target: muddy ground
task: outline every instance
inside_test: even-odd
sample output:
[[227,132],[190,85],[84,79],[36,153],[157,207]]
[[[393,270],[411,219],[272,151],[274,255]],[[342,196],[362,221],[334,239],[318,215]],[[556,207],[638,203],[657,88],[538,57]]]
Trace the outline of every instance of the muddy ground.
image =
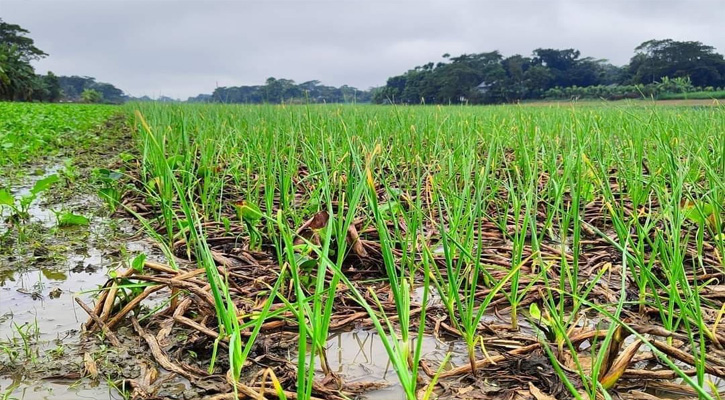
[[[39,159],[17,171],[5,171],[3,179],[16,197],[27,195],[36,182],[51,175],[59,176],[59,182],[44,192],[28,207],[29,219],[20,223],[11,220],[9,211],[5,210],[0,231],[0,399],[32,399],[123,398],[115,388],[115,375],[133,376],[138,367],[133,350],[107,353],[100,341],[82,337],[81,326],[87,316],[75,299],[91,304],[98,288],[108,279],[110,273],[127,265],[130,258],[139,253],[149,254],[149,259],[164,260],[131,222],[112,215],[108,207],[98,196],[94,173],[96,168],[108,166],[131,144],[122,116],[97,129],[106,139],[104,146],[58,157]],[[63,211],[89,218],[89,225],[60,227],[55,213]]]
[[[163,264],[166,259],[133,219],[122,211],[113,211],[98,195],[97,168],[116,168],[123,163],[120,156],[130,151],[131,138],[123,118],[118,117],[99,129],[99,134],[107,138],[106,145],[79,153],[39,159],[19,170],[4,172],[4,179],[15,198],[27,195],[39,180],[55,175],[61,180],[42,194],[28,207],[29,219],[21,223],[12,220],[9,209],[2,214],[3,223],[0,229],[0,399],[118,399],[139,397],[195,399],[218,390],[191,385],[187,379],[162,369],[159,378],[159,367],[149,354],[146,346],[129,324],[119,327],[114,334],[121,346],[110,346],[101,334],[85,334],[82,329],[89,316],[79,303],[92,307],[101,287],[109,278],[127,269],[138,254],[147,254],[146,260]],[[333,333],[329,340],[329,362],[332,369],[353,384],[360,382],[371,388],[365,395],[370,399],[405,398],[377,333],[368,326],[351,331]],[[442,341],[431,336],[424,339],[423,352],[426,358],[440,361],[454,348],[462,349],[462,343]],[[62,211],[89,218],[89,225],[60,227],[56,213]],[[168,291],[159,291],[144,301],[145,308],[162,303],[171,295]],[[183,331],[177,331],[165,346],[172,349],[174,339],[182,346],[189,340]],[[295,359],[294,347],[290,345],[288,354],[277,354],[285,359]],[[206,349],[200,349],[199,366],[204,365]],[[453,366],[466,362],[461,356],[451,361]]]
[[[180,271],[169,270],[165,259],[136,222],[123,212],[112,213],[107,204],[97,196],[96,168],[125,168],[132,141],[121,117],[101,129],[108,138],[106,146],[58,159],[50,159],[27,166],[28,174],[12,178],[13,195],[27,193],[36,181],[55,173],[62,179],[30,207],[30,221],[21,226],[5,224],[0,236],[0,399],[151,398],[192,399],[208,397],[216,399],[229,398],[230,386],[224,374],[228,366],[225,353],[210,374],[207,370],[217,328],[204,277],[193,263],[183,261],[186,245],[182,242],[176,249]],[[539,337],[524,322],[519,332],[509,329],[505,306],[486,317],[484,339],[491,354],[476,353],[483,372],[478,377],[469,374],[465,349],[435,298],[425,305],[417,295],[412,299],[418,313],[424,306],[428,311],[422,353],[428,370],[433,371],[449,352],[454,356],[445,368],[437,391],[443,398],[476,399],[530,399],[571,398],[540,346]],[[381,342],[366,314],[343,293],[339,292],[326,353],[331,371],[344,379],[344,389],[333,378],[321,376],[314,395],[329,398],[405,399]],[[270,252],[251,252],[239,235],[234,237],[212,223],[207,228],[216,263],[228,274],[239,310],[252,311],[265,290],[276,280],[279,267]],[[263,371],[271,367],[287,389],[294,389],[297,330],[289,318],[270,321],[251,354],[246,380],[258,385]],[[643,384],[642,376],[658,367],[651,353],[641,352],[623,377],[620,389],[627,399],[694,398],[684,385],[669,385],[676,378],[653,378]],[[83,307],[96,308],[105,304],[96,297],[100,286],[122,281],[121,275],[136,284],[152,282],[157,286],[140,286],[118,302],[110,301],[112,309],[100,314],[111,330],[82,334],[82,326],[91,324]],[[352,281],[372,281],[383,277],[375,255],[380,253],[374,230],[360,230],[360,239],[369,257],[360,257],[345,266]],[[591,269],[618,262],[605,242],[591,237]],[[492,232],[490,251],[485,254],[491,264],[510,262],[509,248]],[[87,226],[59,227],[55,211],[64,210],[90,218]],[[600,320],[595,318],[578,334],[584,353],[596,335]],[[140,198],[129,197],[124,204],[136,212],[153,215],[154,210]],[[387,286],[374,282],[371,287],[382,296],[384,307],[392,308]],[[606,302],[618,288],[614,282],[595,294]],[[135,272],[131,266],[139,253],[147,256],[144,270]],[[522,305],[536,301],[534,290]],[[559,256],[551,246],[551,260]],[[712,377],[716,385],[723,385],[719,378]]]

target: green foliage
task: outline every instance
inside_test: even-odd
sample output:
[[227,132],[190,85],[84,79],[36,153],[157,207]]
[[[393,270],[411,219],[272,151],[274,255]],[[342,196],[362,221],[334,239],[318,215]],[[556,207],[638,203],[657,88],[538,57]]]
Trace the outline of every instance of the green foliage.
[[612,80],[618,75],[619,69],[603,61],[589,58],[579,58],[579,51],[572,49],[561,50],[549,49],[536,49],[532,58],[515,55],[505,58],[497,51],[486,53],[466,54],[456,57],[445,57],[449,62],[430,63],[410,70],[403,75],[390,78],[385,87],[374,93],[373,101],[377,103],[396,102],[414,104],[499,103],[541,97],[544,91],[557,86],[589,86]]
[[241,221],[245,224],[250,236],[250,249],[258,250],[262,240],[262,235],[257,226],[262,218],[263,215],[259,207],[252,203],[244,201],[234,205],[237,211],[237,213]]
[[14,206],[15,202],[15,199],[10,192],[6,189],[0,189],[0,205],[10,206],[10,207]]
[[[710,301],[698,276],[721,273],[721,264],[712,254],[723,254],[723,143],[719,129],[725,122],[722,107],[702,108],[632,106],[552,107],[400,107],[191,105],[132,103],[139,146],[141,193],[160,210],[152,228],[169,226],[167,246],[184,239],[205,269],[216,305],[222,337],[238,330],[233,304],[204,238],[205,226],[237,233],[241,246],[261,238],[264,250],[276,253],[279,267],[279,308],[298,326],[297,398],[309,398],[317,360],[324,370],[325,346],[331,313],[340,296],[351,296],[370,317],[408,399],[419,395],[420,340],[427,326],[424,306],[414,314],[413,290],[423,289],[423,306],[432,286],[438,293],[449,323],[469,348],[471,362],[482,361],[478,348],[493,297],[514,328],[520,311],[527,314],[555,368],[575,394],[606,398],[621,376],[609,363],[629,334],[647,346],[647,340],[622,321],[643,312],[652,324],[677,333],[695,369],[704,370],[706,349],[715,344]],[[357,251],[347,236],[352,220],[359,224],[354,237],[375,244],[384,290],[369,281],[350,281],[345,258]],[[584,352],[570,337],[591,323],[582,319],[592,311],[599,311],[597,333]],[[700,394],[706,386],[705,376],[689,377],[661,352],[652,348],[652,354]],[[243,369],[240,338],[233,334],[229,349],[233,377]],[[526,60],[512,58],[504,69],[507,76],[523,79]],[[548,62],[566,69],[578,56],[566,53],[535,66],[540,73]],[[466,76],[465,63],[490,64],[492,76],[498,73],[493,56],[466,59],[458,71]],[[608,244],[607,257],[594,262],[585,253],[595,241],[597,249]],[[415,78],[419,89],[435,68],[427,65]],[[618,289],[614,299],[600,295],[609,283]],[[690,91],[685,79],[664,84]],[[533,295],[536,305],[525,302]]]
[[[115,104],[119,104],[125,102],[128,98],[121,89],[116,88],[113,84],[98,82],[93,77],[68,76],[62,76],[58,78],[58,83],[63,93],[63,98],[68,101],[79,102],[101,102]],[[93,99],[97,101],[88,101],[83,97],[83,93],[87,90],[92,90],[100,94],[101,99]]]
[[103,99],[103,97],[101,93],[94,89],[84,89],[82,93],[81,94],[81,98],[82,102],[87,103],[100,103]]
[[108,206],[111,212],[115,212],[120,203],[122,194],[122,189],[120,184],[120,180],[123,176],[123,174],[117,171],[113,171],[105,168],[99,168],[94,171],[94,176],[96,183],[100,186],[98,190],[98,195]]
[[[46,75],[37,75],[30,62],[48,56],[45,52],[35,47],[33,39],[27,37],[28,31],[18,25],[6,23],[0,18],[0,100],[56,102],[62,99],[73,101],[81,101],[89,103],[97,103],[103,101],[110,103],[123,103],[127,98],[121,90],[108,83],[96,82],[92,77],[58,77],[51,72]],[[100,97],[90,92],[84,98],[83,91],[87,89],[91,89],[100,94]]]
[[0,100],[14,100],[27,101],[32,100],[53,101],[57,100],[60,94],[52,72],[45,76],[37,76],[30,62],[48,56],[43,51],[35,47],[33,39],[27,37],[28,31],[18,25],[6,23],[0,18]]
[[674,78],[683,78],[688,77],[692,80],[692,84],[699,87],[712,86],[725,86],[725,60],[722,55],[715,52],[715,48],[696,41],[677,41],[670,39],[664,40],[650,40],[643,43],[635,49],[636,53],[629,63],[628,70],[633,83],[649,83],[660,81],[665,77]]
[[698,42],[680,42],[669,40],[649,41],[637,47],[635,55],[627,66],[616,67],[605,60],[583,57],[577,49],[536,49],[530,58],[519,55],[504,57],[497,52],[468,54],[455,57],[445,54],[443,58],[447,61],[418,66],[401,75],[389,78],[385,86],[374,91],[371,97],[374,103],[441,104],[470,103],[475,104],[515,102],[520,100],[545,98],[554,99],[567,99],[590,98],[617,100],[627,98],[636,98],[662,94],[691,92],[697,88],[725,86],[725,62],[723,56],[714,52],[714,48]]
[[212,95],[200,95],[193,98],[189,98],[189,102],[251,103],[272,103],[276,104],[285,103],[361,103],[370,102],[372,93],[344,85],[338,88],[330,86],[321,85],[319,81],[314,80],[296,84],[293,80],[285,79],[278,79],[271,77],[266,80],[265,85],[230,87],[219,87],[215,89]]
[[146,259],[146,254],[141,254],[137,255],[132,261],[131,265],[134,270],[139,274],[143,273],[144,266]]
[[59,155],[62,150],[71,154],[74,150],[95,144],[102,140],[91,130],[102,122],[106,120],[117,111],[108,106],[28,104],[29,103],[0,103],[0,168],[19,167],[22,163],[42,157]]
[[14,46],[20,55],[21,59],[27,62],[39,59],[47,56],[47,54],[36,47],[33,40],[25,35],[30,32],[16,24],[11,24],[4,22],[0,17],[0,45],[7,46]]
[[60,180],[56,174],[52,174],[37,181],[31,189],[30,191],[34,196],[48,189],[53,184],[58,182]]
[[27,100],[31,99],[36,82],[36,78],[34,69],[28,61],[23,60],[22,54],[15,46],[3,44],[0,44],[0,100]]
[[634,85],[600,85],[584,87],[575,86],[569,87],[555,87],[544,92],[544,98],[549,99],[569,100],[588,99],[619,100],[625,99],[652,98],[659,100],[684,99],[712,99],[725,98],[725,91],[716,91],[712,88],[708,91],[693,86],[689,78],[675,78],[671,79],[664,77],[661,82],[644,85],[640,84]]
[[695,99],[700,100],[721,99],[725,99],[725,90],[702,90],[704,91],[699,91],[680,93],[666,93],[660,94],[656,97],[661,100],[693,100]]
[[10,209],[11,213],[9,219],[15,222],[20,223],[26,222],[30,217],[29,211],[30,207],[40,194],[48,189],[60,180],[56,174],[52,174],[37,181],[30,190],[28,194],[17,197],[12,195],[8,189],[0,189],[0,209],[5,208]]
[[62,91],[60,85],[59,79],[56,75],[49,71],[47,75],[40,75],[36,77],[36,86],[32,96],[33,100],[45,102],[56,102],[60,100],[62,96]]
[[56,212],[57,224],[59,227],[82,226],[87,226],[90,224],[90,220],[85,216],[66,211]]

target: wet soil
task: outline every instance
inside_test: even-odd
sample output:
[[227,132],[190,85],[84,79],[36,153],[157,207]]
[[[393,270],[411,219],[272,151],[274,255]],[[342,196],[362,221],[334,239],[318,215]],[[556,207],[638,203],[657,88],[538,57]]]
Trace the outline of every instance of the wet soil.
[[[88,315],[79,307],[76,299],[90,305],[99,288],[113,272],[128,265],[129,259],[139,253],[147,254],[150,259],[163,260],[151,243],[138,234],[137,229],[129,222],[112,216],[107,206],[96,194],[97,187],[93,184],[93,169],[105,166],[128,145],[128,132],[123,126],[123,118],[116,118],[99,129],[99,133],[107,136],[106,146],[81,152],[68,159],[49,159],[23,168],[31,173],[3,177],[3,181],[10,183],[9,190],[16,197],[26,196],[37,181],[53,174],[60,177],[60,181],[29,204],[27,221],[12,221],[10,209],[3,210],[0,228],[0,399],[33,399],[120,398],[101,372],[95,376],[88,370],[89,362],[104,354],[97,344],[81,336],[81,325]],[[60,227],[56,215],[60,210],[88,217],[89,225]]]
[[[447,349],[453,354],[451,365],[443,367],[435,392],[441,399],[544,399],[573,397],[561,378],[562,373],[581,391],[581,380],[569,349],[557,350],[562,372],[556,372],[544,346],[556,351],[554,339],[542,337],[543,325],[537,329],[525,322],[529,314],[519,315],[519,329],[512,329],[509,304],[502,295],[496,296],[479,329],[488,354],[475,353],[476,374],[472,372],[459,337],[439,299],[434,295],[423,305],[421,290],[417,288],[412,295],[412,320],[416,321],[421,309],[426,308],[422,387],[433,377]],[[162,288],[184,290],[177,304],[141,323],[130,321],[136,334],[144,339],[156,362],[166,369],[191,381],[199,395],[210,395],[215,399],[230,398],[231,386],[224,374],[228,367],[222,355],[212,373],[206,372],[214,341],[219,335],[214,306],[202,269],[188,263],[184,268],[175,271],[164,265],[150,265],[142,272],[127,271],[129,280],[140,283],[152,283]],[[313,392],[319,398],[405,398],[366,313],[342,288],[335,293],[330,336],[326,352],[333,376],[318,373]],[[268,298],[268,290],[279,278],[280,269],[270,243],[257,250],[252,249],[243,227],[208,221],[203,226],[214,260],[229,286],[232,298],[241,317],[260,310]],[[594,200],[583,209],[585,229],[579,261],[580,281],[592,287],[588,300],[611,312],[619,297],[622,282],[620,278],[621,253],[605,237],[592,231],[593,226],[610,236],[614,235],[601,200]],[[295,318],[288,313],[264,324],[244,369],[242,380],[251,393],[269,389],[268,371],[272,371],[285,390],[294,391],[297,372],[295,350],[298,338]],[[643,347],[624,363],[626,367],[612,392],[623,399],[690,398],[695,394],[679,377]],[[375,292],[387,314],[392,315],[395,309],[382,265],[379,236],[375,228],[361,218],[355,225],[356,241],[362,246],[352,250],[344,265],[343,272],[362,293]],[[676,350],[689,346],[683,333],[665,331],[651,311],[627,307],[621,315],[631,329],[655,343],[689,374],[693,373],[692,362]],[[512,216],[503,229],[486,219],[479,227],[484,247],[480,258],[494,280],[502,279],[511,264],[512,247],[503,230],[513,230]],[[599,313],[582,313],[566,332],[585,371],[590,368],[592,348],[598,349],[611,322]],[[530,304],[541,302],[547,287],[535,276],[541,268],[529,259],[522,266],[522,285],[532,284],[519,304],[519,310],[527,310]],[[570,245],[547,239],[541,243],[541,258],[555,267],[546,269],[549,281],[558,282],[561,278],[556,263],[572,260]],[[150,219],[159,214],[138,190],[123,198],[128,207]],[[706,276],[721,276],[721,260],[711,245],[705,253]],[[633,337],[616,339],[610,350],[621,362],[622,350],[636,344]],[[171,249],[180,258],[194,258],[185,240],[177,240]],[[305,227],[326,219],[318,213],[309,217],[308,222],[294,229],[303,236]],[[713,366],[708,377],[718,386],[725,369]],[[704,291],[701,297],[722,305],[715,287],[710,292]],[[290,285],[284,285],[283,296],[292,302],[295,297]],[[137,391],[138,397],[155,396],[156,391]],[[533,253],[529,242],[524,250],[524,258]],[[230,221],[235,218],[232,210],[225,210]],[[435,238],[435,226],[426,227]],[[714,323],[714,313],[708,316],[708,323]],[[482,286],[480,296],[485,296],[488,289]],[[708,347],[713,353],[722,354],[719,349]],[[116,322],[114,316],[101,322]],[[133,300],[146,301],[142,294]],[[387,199],[381,194],[380,203]]]
[[[61,191],[47,194],[30,208],[31,218],[23,234],[3,230],[0,275],[0,397],[21,398],[166,398],[193,399],[211,396],[216,399],[229,398],[232,389],[224,373],[228,369],[224,342],[215,369],[207,371],[218,329],[203,272],[196,268],[185,242],[179,240],[173,248],[180,270],[171,270],[157,249],[123,213],[111,215],[88,181],[94,166],[123,165],[113,158],[130,143],[127,136],[114,145],[79,157],[77,178],[63,180]],[[531,326],[522,322],[519,330],[510,329],[506,300],[498,295],[480,328],[488,353],[475,352],[479,373],[471,374],[463,346],[436,295],[423,305],[420,289],[413,292],[414,314],[427,309],[423,342],[423,379],[429,380],[448,352],[453,355],[449,365],[444,367],[435,393],[445,399],[530,399],[571,398],[541,346],[545,343]],[[343,291],[337,293],[326,352],[331,370],[345,383],[319,373],[314,393],[319,398],[405,399],[381,341],[365,312]],[[240,316],[259,309],[280,271],[271,249],[252,250],[241,227],[227,228],[210,221],[205,227],[217,265],[228,280]],[[263,371],[272,370],[286,390],[294,390],[297,328],[289,314],[265,324],[245,369],[244,381],[264,391]],[[639,352],[617,386],[622,399],[693,398],[693,394],[657,362],[650,352]],[[363,251],[351,257],[344,272],[357,284],[378,294],[386,311],[394,310],[381,270],[379,238],[374,229],[360,222],[357,228]],[[620,261],[607,241],[590,234],[581,263],[589,278]],[[501,268],[510,265],[511,246],[496,229],[488,229],[483,257],[495,278],[501,278]],[[595,315],[572,328],[569,338],[581,349],[582,360],[607,326],[606,321]],[[624,313],[633,328],[658,340],[673,339],[662,348],[669,351],[686,345],[676,334],[662,331],[634,311]],[[594,287],[591,298],[603,305],[615,303],[619,282],[603,278]],[[65,165],[57,161],[33,167],[45,171],[12,185],[15,194],[29,190],[35,180],[52,173],[61,173]],[[66,209],[91,218],[88,226],[58,228],[53,210]],[[123,204],[143,216],[154,217],[157,211],[136,193],[125,196]],[[106,303],[97,290],[102,286],[134,283],[139,290],[126,290]],[[560,244],[544,242],[547,260],[557,261],[571,250]],[[90,311],[109,329],[99,329],[75,299],[97,311],[109,304],[108,313]],[[535,285],[521,303],[521,309],[540,300],[542,285]],[[594,225],[600,217],[601,204],[593,204],[585,211],[585,219]],[[136,253],[148,255],[142,271],[130,267]],[[535,265],[528,264],[521,268],[527,278],[534,275]],[[641,378],[643,373],[662,371],[662,377]],[[571,361],[562,353],[562,364],[572,369]],[[719,264],[711,256],[706,263],[712,269]],[[291,300],[294,296],[287,287],[284,295]],[[578,379],[572,371],[566,372],[574,382]],[[689,369],[687,363],[679,362],[680,368]],[[622,346],[632,345],[631,337]],[[718,301],[717,292],[709,300]],[[713,372],[725,373],[719,366]],[[558,279],[553,268],[551,279]],[[81,327],[89,328],[82,336]]]

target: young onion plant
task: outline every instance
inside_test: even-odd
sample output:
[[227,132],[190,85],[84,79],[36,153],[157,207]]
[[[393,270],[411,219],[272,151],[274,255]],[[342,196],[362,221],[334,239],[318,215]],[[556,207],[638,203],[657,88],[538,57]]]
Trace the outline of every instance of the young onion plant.
[[[483,299],[476,298],[483,282],[495,282],[487,269],[491,266],[483,264],[481,257],[484,245],[480,229],[488,199],[488,180],[494,156],[487,158],[486,166],[476,173],[472,171],[474,163],[465,164],[462,174],[463,186],[458,195],[448,196],[434,182],[439,220],[437,225],[440,236],[439,247],[435,249],[425,246],[426,265],[430,265],[434,284],[453,326],[461,335],[465,342],[472,371],[476,373],[476,349],[479,342],[483,347],[483,340],[479,333],[480,325],[489,304],[504,286],[508,284],[519,272],[520,264],[512,268],[507,275],[495,283]],[[445,268],[442,272],[437,266],[436,256],[442,250]],[[443,216],[448,218],[447,224]],[[493,141],[489,151],[493,148]]]
[[[156,139],[141,113],[136,115],[140,120],[143,128],[140,132],[144,138],[148,147],[145,154],[151,156],[144,162],[155,163],[160,163],[153,168],[164,181],[170,184],[179,200],[184,216],[190,227],[189,232],[190,243],[194,246],[194,253],[198,263],[205,271],[212,295],[214,299],[219,329],[219,338],[215,344],[224,337],[229,339],[229,352],[230,374],[234,383],[235,395],[243,366],[265,320],[276,295],[281,280],[277,281],[257,318],[251,335],[243,342],[237,308],[233,300],[226,280],[220,275],[208,244],[206,238],[199,214],[193,201],[193,194],[179,180],[164,154],[164,149]],[[211,369],[215,360],[212,356]]]

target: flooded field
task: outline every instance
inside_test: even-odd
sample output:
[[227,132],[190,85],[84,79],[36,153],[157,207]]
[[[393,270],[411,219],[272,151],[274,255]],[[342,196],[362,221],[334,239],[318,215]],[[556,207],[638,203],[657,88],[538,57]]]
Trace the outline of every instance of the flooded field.
[[96,129],[94,136],[102,138],[103,146],[90,145],[75,153],[71,147],[58,153],[47,147],[35,154],[39,162],[5,170],[0,188],[13,198],[12,207],[4,203],[0,215],[4,223],[0,229],[0,399],[78,399],[123,398],[107,375],[91,377],[90,360],[98,359],[103,353],[103,349],[82,335],[82,325],[88,316],[78,303],[92,304],[102,284],[119,268],[128,263],[128,258],[140,253],[148,254],[149,259],[164,261],[152,244],[129,220],[112,216],[107,206],[97,193],[94,175],[95,166],[106,165],[122,151],[118,141],[125,139],[116,124],[82,129]]
[[188,106],[136,104],[114,110],[88,129],[84,146],[37,151],[38,163],[19,159],[3,172],[0,268],[0,398],[147,398],[430,399],[534,399],[595,398],[643,399],[720,398],[725,377],[723,264],[725,201],[725,148],[720,140],[725,114],[720,106],[706,109],[592,106],[582,109],[414,107]]

